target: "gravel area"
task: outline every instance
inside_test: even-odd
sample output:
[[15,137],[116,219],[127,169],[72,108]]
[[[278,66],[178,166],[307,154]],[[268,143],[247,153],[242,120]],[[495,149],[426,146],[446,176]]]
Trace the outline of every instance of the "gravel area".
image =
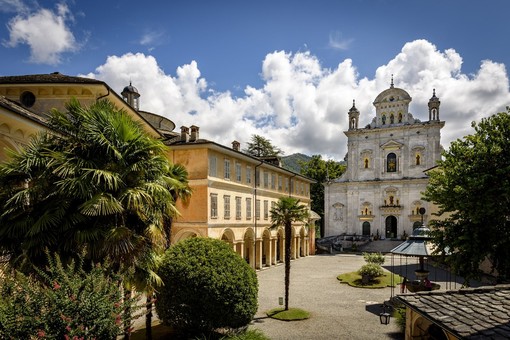
[[265,312],[273,308],[279,307],[278,298],[284,295],[284,266],[280,265],[258,271],[259,285],[259,308],[254,320],[249,327],[253,329],[259,329],[271,339],[278,340],[290,339],[294,340],[309,339],[319,340],[324,339],[404,339],[403,334],[399,333],[398,327],[393,317],[389,325],[381,325],[379,319],[382,303],[391,297],[391,288],[373,289],[364,289],[351,287],[338,281],[336,277],[342,273],[356,271],[365,263],[362,256],[337,254],[338,255],[316,255],[298,259],[291,262],[290,284],[290,299],[289,306],[304,309],[312,314],[308,320],[288,322],[271,319],[266,316]]

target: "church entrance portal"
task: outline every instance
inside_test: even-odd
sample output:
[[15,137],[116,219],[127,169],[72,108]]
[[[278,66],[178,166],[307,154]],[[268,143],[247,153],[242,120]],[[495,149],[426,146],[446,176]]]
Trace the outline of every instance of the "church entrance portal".
[[365,236],[370,236],[370,223],[366,221],[362,224],[362,235]]
[[386,225],[386,238],[396,238],[397,236],[397,218],[394,216],[388,216],[385,223]]

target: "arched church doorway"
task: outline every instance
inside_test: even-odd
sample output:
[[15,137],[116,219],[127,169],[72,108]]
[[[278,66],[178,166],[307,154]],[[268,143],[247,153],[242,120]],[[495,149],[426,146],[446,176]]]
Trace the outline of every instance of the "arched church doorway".
[[385,223],[386,229],[386,238],[396,238],[397,236],[397,218],[394,216],[388,216],[386,219]]
[[413,225],[413,230],[414,230],[421,227],[422,225],[422,223],[417,221],[418,222],[414,222]]
[[369,222],[368,221],[364,221],[366,222],[363,222],[362,227],[362,235],[365,236],[370,236],[370,227],[371,227]]

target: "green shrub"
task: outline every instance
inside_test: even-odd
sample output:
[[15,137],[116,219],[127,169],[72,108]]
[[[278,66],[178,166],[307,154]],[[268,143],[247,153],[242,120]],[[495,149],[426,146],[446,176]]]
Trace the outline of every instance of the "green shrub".
[[379,253],[363,253],[364,260],[368,263],[371,264],[369,263],[380,265],[384,264],[385,260],[385,258],[383,254]]
[[246,325],[251,321],[257,310],[258,283],[255,271],[237,254],[232,250],[231,246],[222,241],[208,238],[190,238],[178,243],[166,251],[157,274],[162,278],[164,286],[159,289],[156,295],[156,309],[160,320],[182,332],[193,334],[207,333],[219,328],[238,328]]
[[358,270],[358,274],[362,276],[366,275],[372,278],[379,277],[377,276],[381,276],[385,273],[384,272],[380,265],[369,263],[364,265]]
[[48,255],[48,266],[45,271],[35,268],[37,276],[28,276],[16,271],[8,271],[0,276],[0,339],[22,339],[43,338],[62,339],[66,338],[105,339],[115,339],[123,330],[123,311],[128,305],[133,307],[134,301],[123,302],[120,288],[120,278],[109,276],[107,268],[99,266],[93,267],[90,272],[84,272],[82,262],[77,263],[73,262],[65,267],[56,255],[54,259]]

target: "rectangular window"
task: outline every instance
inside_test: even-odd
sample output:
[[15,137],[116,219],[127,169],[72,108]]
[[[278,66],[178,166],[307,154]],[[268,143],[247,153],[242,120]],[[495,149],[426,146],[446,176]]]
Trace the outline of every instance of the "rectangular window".
[[255,203],[255,215],[256,219],[260,219],[260,200],[257,199]]
[[251,184],[252,180],[252,168],[248,166],[247,165],[246,172],[246,182],[247,184]]
[[305,183],[301,182],[301,195],[304,195],[304,184]]
[[269,217],[269,211],[268,206],[269,208],[268,201],[266,200],[264,200],[264,218],[266,221]]
[[211,156],[213,155],[209,156],[209,176],[216,177],[217,175],[217,164],[216,160],[217,160],[216,156]]
[[268,188],[269,184],[268,181],[269,183],[269,176],[268,172],[264,171],[263,174],[263,184],[264,188]]
[[229,159],[225,159],[224,162],[224,178],[226,179],[230,179],[230,161]]
[[285,192],[289,192],[289,178],[285,178]]
[[235,198],[236,202],[236,219],[241,219],[241,197],[237,197]]
[[224,217],[225,219],[229,219],[230,217],[230,197],[229,195],[225,195],[224,198]]
[[271,189],[275,189],[276,187],[276,176],[273,172],[271,175]]
[[248,220],[252,218],[252,199],[250,198],[246,198],[246,219]]
[[241,174],[241,164],[237,162],[236,163],[236,170],[235,168],[236,176],[236,181],[241,182],[242,179]]
[[211,218],[217,218],[218,216],[218,207],[217,194],[211,194],[210,197],[210,212]]
[[280,176],[282,175],[278,176],[278,190],[281,191],[282,191],[282,176]]

